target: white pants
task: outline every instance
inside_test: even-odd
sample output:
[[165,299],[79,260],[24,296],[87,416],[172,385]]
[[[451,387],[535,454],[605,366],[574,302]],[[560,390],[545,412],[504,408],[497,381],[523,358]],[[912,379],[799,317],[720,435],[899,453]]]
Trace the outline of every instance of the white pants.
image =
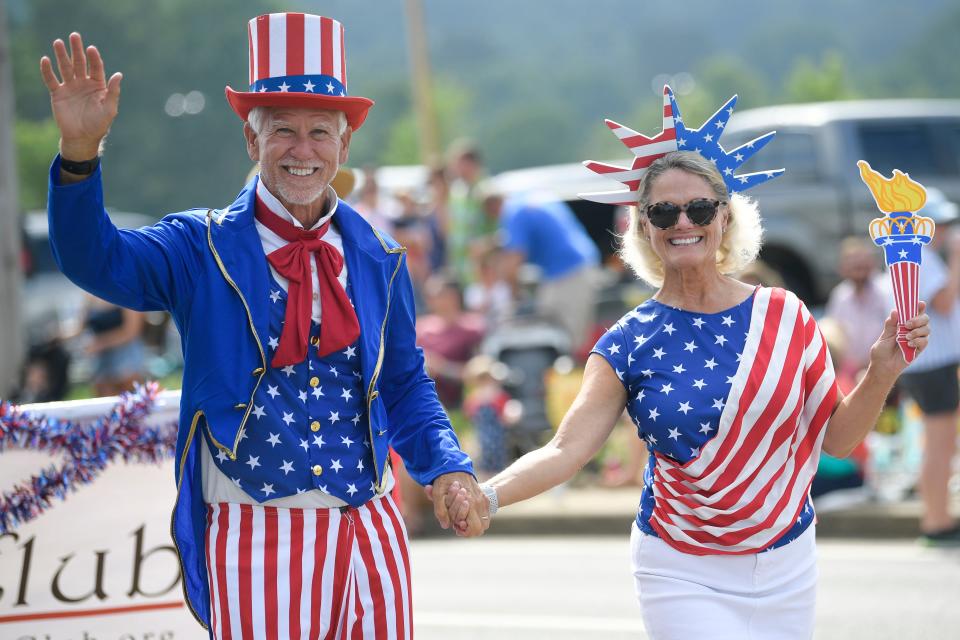
[[758,554],[698,556],[677,551],[657,537],[643,534],[634,522],[631,536],[632,568],[646,632],[652,640],[809,640],[813,634],[817,575],[814,526],[810,526],[799,538],[779,548]]

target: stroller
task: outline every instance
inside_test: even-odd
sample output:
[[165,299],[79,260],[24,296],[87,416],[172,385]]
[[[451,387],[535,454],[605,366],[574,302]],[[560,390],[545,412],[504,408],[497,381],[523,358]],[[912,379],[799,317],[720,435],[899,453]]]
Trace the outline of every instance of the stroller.
[[487,335],[480,347],[481,353],[504,365],[505,373],[502,386],[512,399],[518,415],[505,434],[506,458],[509,462],[543,445],[553,430],[548,418],[546,400],[546,374],[561,359],[569,359],[572,348],[571,338],[565,329],[555,321],[537,314],[534,302],[539,276],[531,271],[524,271],[522,275],[521,298],[512,317],[505,319]]

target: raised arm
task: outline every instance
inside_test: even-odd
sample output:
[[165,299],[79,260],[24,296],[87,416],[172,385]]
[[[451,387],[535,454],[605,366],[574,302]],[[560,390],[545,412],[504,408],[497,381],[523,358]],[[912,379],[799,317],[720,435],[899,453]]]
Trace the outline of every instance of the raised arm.
[[197,247],[205,245],[202,218],[171,218],[140,230],[118,230],[109,219],[104,207],[100,169],[72,173],[64,169],[65,161],[84,162],[98,158],[100,148],[118,112],[121,74],[115,73],[106,81],[102,57],[94,46],[85,48],[79,33],[71,33],[69,52],[63,40],[55,40],[53,48],[60,77],[55,73],[50,58],[42,57],[40,64],[42,78],[50,93],[53,116],[61,132],[60,156],[51,169],[48,208],[51,246],[58,266],[74,283],[99,297],[125,307],[138,310],[174,309],[194,294],[193,279],[201,270]]
[[[43,56],[40,63],[42,78],[50,93],[52,111],[61,134],[60,153],[63,159],[78,162],[91,160],[98,156],[101,144],[118,112],[120,89],[122,74],[117,71],[106,81],[103,61],[95,46],[84,47],[80,34],[75,32],[69,36],[70,52],[62,40],[54,40],[53,47],[60,78],[55,74],[51,58]],[[61,169],[60,178],[62,185],[84,180],[87,176],[73,174]]]
[[[827,427],[822,446],[825,452],[836,457],[847,457],[866,436],[875,425],[886,398],[896,380],[907,364],[902,355],[896,340],[898,322],[896,312],[891,312],[884,324],[883,332],[871,349],[870,360],[866,373],[852,392],[847,396],[840,399]],[[925,312],[925,303],[920,303],[918,316],[907,322],[909,344],[920,352],[927,346],[929,333],[929,319]]]

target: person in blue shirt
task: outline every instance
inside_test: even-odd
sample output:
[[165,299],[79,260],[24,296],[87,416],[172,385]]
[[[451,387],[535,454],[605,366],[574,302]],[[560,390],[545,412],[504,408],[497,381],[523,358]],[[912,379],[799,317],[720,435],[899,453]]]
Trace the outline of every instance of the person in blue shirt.
[[[262,167],[227,208],[185,210],[139,230],[117,230],[104,210],[100,152],[118,110],[121,74],[105,77],[102,56],[76,33],[53,44],[59,78],[49,57],[40,61],[61,137],[60,153],[51,166],[48,210],[52,248],[60,269],[77,284],[109,302],[141,311],[169,310],[181,334],[185,358],[175,468],[177,495],[171,529],[181,566],[186,605],[212,637],[412,637],[408,540],[401,516],[389,493],[393,485],[387,448],[396,449],[414,480],[437,487],[435,513],[444,527],[454,520],[460,534],[477,536],[487,525],[470,459],[463,453],[424,368],[423,352],[415,345],[413,293],[402,247],[373,227],[341,200],[329,184],[348,155],[352,133],[361,126],[372,101],[347,95],[341,25],[330,18],[287,12],[250,20],[250,92],[226,91],[232,108],[242,120],[248,155]],[[456,512],[448,513],[444,496],[458,496]],[[268,56],[286,51],[279,64]]]
[[499,229],[504,251],[504,269],[507,279],[516,289],[520,268],[524,263],[534,265],[540,269],[541,281],[537,290],[536,303],[538,313],[554,320],[567,330],[575,346],[583,342],[594,319],[595,295],[599,280],[599,252],[595,244],[570,208],[563,202],[549,195],[531,193],[507,198],[488,183],[482,187],[484,209],[488,216],[499,221]]

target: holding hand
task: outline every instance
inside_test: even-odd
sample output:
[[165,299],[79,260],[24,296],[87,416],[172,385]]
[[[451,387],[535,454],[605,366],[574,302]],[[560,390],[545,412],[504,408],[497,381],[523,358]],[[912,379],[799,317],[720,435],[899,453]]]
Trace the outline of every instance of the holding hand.
[[425,487],[426,494],[434,504],[434,511],[438,521],[444,529],[453,526],[458,536],[465,537],[475,537],[483,534],[490,525],[487,501],[473,475],[461,472],[442,474],[432,484]]
[[[892,311],[886,320],[881,335],[871,348],[870,359],[871,367],[875,367],[877,372],[886,377],[896,378],[907,366],[897,341],[898,319],[896,311]],[[906,323],[908,345],[916,349],[918,355],[926,348],[930,332],[929,325],[929,317],[925,312],[926,306],[925,302],[919,302],[918,315]]]
[[85,49],[80,34],[75,32],[70,35],[70,50],[69,55],[64,41],[58,39],[52,44],[62,82],[57,78],[49,56],[42,57],[40,64],[42,78],[50,93],[53,114],[61,133],[61,155],[66,159],[80,161],[92,159],[98,154],[100,143],[107,134],[114,119],[117,115],[122,74],[114,73],[107,82],[105,78],[103,61],[96,47],[90,46]]

